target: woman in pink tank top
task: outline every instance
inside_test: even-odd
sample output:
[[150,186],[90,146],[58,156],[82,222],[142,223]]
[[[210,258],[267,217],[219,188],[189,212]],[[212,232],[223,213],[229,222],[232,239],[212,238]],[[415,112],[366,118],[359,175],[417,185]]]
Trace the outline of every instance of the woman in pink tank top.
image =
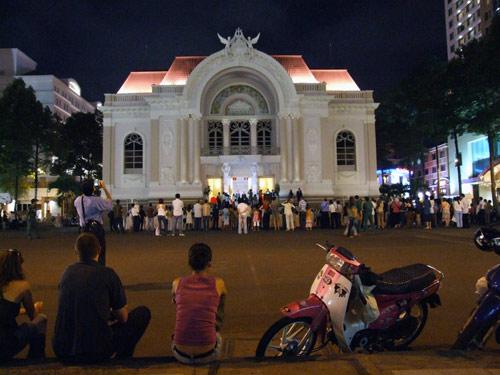
[[221,341],[219,332],[222,321],[225,297],[227,293],[223,280],[208,274],[208,269],[211,265],[212,255],[210,247],[202,243],[196,243],[189,249],[189,263],[193,271],[191,275],[174,280],[172,287],[173,300],[176,305],[176,321],[172,344],[172,351],[178,361],[188,364],[197,364],[210,362],[217,359],[220,353]]

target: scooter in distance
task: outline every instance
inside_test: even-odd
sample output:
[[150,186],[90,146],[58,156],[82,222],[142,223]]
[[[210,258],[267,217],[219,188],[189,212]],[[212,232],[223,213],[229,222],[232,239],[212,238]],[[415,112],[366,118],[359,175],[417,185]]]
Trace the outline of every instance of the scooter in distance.
[[273,324],[263,335],[256,350],[256,358],[285,357],[304,357],[330,343],[338,345],[342,352],[363,351],[397,350],[405,348],[417,338],[424,328],[428,314],[428,306],[433,308],[441,305],[438,293],[444,274],[433,267],[421,264],[415,264],[391,270],[378,275],[357,260],[355,256],[345,248],[327,244],[324,246],[316,244],[327,252],[326,263],[317,275],[311,287],[309,297],[299,302],[293,302],[281,308],[282,318]]
[[[452,348],[459,350],[481,349],[485,346],[488,340],[495,331],[496,341],[500,345],[500,263],[489,270],[485,276],[480,278],[476,284],[476,292],[479,296],[477,304],[459,334]],[[495,251],[496,255],[500,255],[500,232],[492,227],[482,227],[476,233],[474,237],[474,243],[481,251]]]

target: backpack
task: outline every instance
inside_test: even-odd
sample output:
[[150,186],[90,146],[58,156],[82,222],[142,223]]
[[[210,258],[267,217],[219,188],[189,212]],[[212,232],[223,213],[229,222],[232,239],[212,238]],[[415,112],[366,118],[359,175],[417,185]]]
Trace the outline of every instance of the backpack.
[[81,198],[81,203],[83,218],[85,224],[84,225],[81,229],[81,231],[87,233],[91,233],[95,235],[101,244],[101,240],[105,235],[105,231],[101,223],[94,219],[86,220],[85,215],[85,210],[83,202],[84,195],[82,195]]

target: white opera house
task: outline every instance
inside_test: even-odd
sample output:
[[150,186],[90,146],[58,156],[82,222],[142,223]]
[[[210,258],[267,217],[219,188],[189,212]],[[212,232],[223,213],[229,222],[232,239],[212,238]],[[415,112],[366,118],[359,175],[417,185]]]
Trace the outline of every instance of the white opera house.
[[310,69],[300,55],[269,55],[254,48],[259,37],[245,37],[238,28],[233,37],[220,38],[223,49],[207,57],[202,56],[176,57],[167,71],[131,72],[116,94],[107,94],[102,109],[104,121],[103,162],[104,181],[110,186],[114,198],[143,200],[172,197],[176,192],[187,198],[202,197],[208,185],[213,192],[246,193],[251,187],[255,193],[260,189],[273,190],[278,183],[282,194],[300,187],[307,197],[344,197],[352,195],[378,195],[376,169],[375,108],[372,91],[361,91],[346,69]]

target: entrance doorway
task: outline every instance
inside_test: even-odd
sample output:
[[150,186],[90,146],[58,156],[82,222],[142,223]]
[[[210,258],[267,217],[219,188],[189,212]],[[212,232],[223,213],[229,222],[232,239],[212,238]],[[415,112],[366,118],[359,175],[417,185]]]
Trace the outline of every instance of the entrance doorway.
[[249,190],[250,190],[252,186],[252,182],[250,177],[244,177],[234,176],[231,178],[230,193],[233,194],[247,194]]
[[208,178],[207,183],[211,190],[209,194],[209,199],[215,196],[216,197],[220,192],[222,195],[222,179],[220,178]]
[[259,177],[258,182],[258,189],[265,193],[267,191],[271,192],[274,188],[275,184],[274,183],[274,178],[272,177]]

